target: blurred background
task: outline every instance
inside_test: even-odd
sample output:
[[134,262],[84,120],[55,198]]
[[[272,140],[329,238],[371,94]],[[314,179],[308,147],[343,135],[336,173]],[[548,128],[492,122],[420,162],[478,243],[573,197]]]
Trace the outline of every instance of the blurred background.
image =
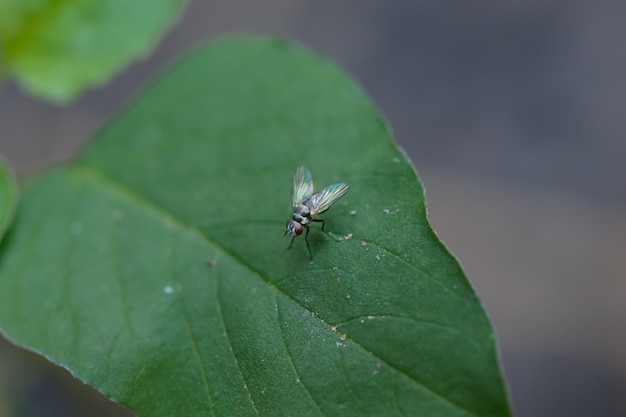
[[[210,2],[195,0],[188,5],[180,20],[150,56],[126,69],[106,86],[90,91],[69,107],[55,107],[24,95],[10,82],[0,92],[0,150],[18,173],[26,174],[68,159],[154,76],[183,51],[201,41],[232,33],[278,34],[294,38],[336,61],[358,80],[391,123],[398,143],[408,152],[426,188],[430,221],[442,240],[461,261],[496,329],[503,365],[516,416],[626,416],[626,3],[615,0],[534,0],[503,2],[481,1],[385,1],[243,0]],[[44,361],[0,340],[0,416],[77,416],[131,415]]]

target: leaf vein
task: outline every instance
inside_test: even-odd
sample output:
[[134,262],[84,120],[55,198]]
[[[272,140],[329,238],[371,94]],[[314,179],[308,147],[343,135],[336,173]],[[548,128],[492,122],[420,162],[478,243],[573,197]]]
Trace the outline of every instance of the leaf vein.
[[303,386],[306,393],[316,406],[321,415],[323,416],[325,415],[321,408],[320,404],[318,402],[312,394],[309,387],[306,384],[302,378],[294,362],[292,353],[289,349],[283,325],[282,326],[280,308],[277,298],[279,294],[276,294],[275,297],[276,312],[276,316],[277,324],[280,330],[282,341],[288,356],[290,364],[293,370],[297,377],[298,382]]
[[[182,315],[185,326],[185,329],[191,341],[194,355],[198,363],[209,403],[211,407],[211,414],[215,417],[215,409],[214,400],[212,397],[209,382],[206,371],[206,364],[202,361],[199,350],[197,339],[191,327],[191,324],[189,318],[181,300],[181,296],[177,294],[176,300]],[[168,266],[173,282],[179,282],[175,269],[172,264],[171,256],[166,256]],[[170,253],[166,249],[165,253]]]
[[219,268],[216,272],[216,297],[218,309],[223,328],[226,335],[226,340],[228,341],[229,347],[240,375],[244,383],[244,388],[248,395],[251,404],[258,417],[262,416],[261,415],[255,403],[249,388],[238,358],[234,351],[230,337],[224,318],[222,306],[222,302],[220,297],[219,284],[220,279]]
[[456,297],[466,301],[466,298],[458,294],[454,291],[447,287],[444,283],[439,280],[432,274],[428,271],[408,261],[398,254],[394,252],[390,249],[374,241],[363,239],[361,239],[362,241],[375,246],[396,258],[416,271],[424,275],[437,285],[444,289],[447,292]]
[[390,318],[410,321],[421,325],[441,329],[461,337],[471,343],[477,350],[481,350],[482,348],[478,342],[472,338],[469,338],[457,329],[448,325],[426,320],[421,320],[416,318],[391,314],[373,314],[369,315],[362,315],[346,319],[341,322],[335,323],[334,326],[339,327],[348,323],[360,320],[366,320]]
[[[120,295],[121,303],[123,307],[122,312],[125,323],[133,339],[136,348],[139,353],[141,364],[141,369],[135,375],[139,375],[144,372],[147,372],[148,369],[146,365],[145,352],[141,346],[130,317],[128,307],[129,306],[126,292],[126,288],[123,282],[122,275],[119,262],[114,262],[114,266],[116,270],[115,276],[116,276],[120,290]],[[118,261],[120,251],[117,243],[119,239],[116,232],[117,230],[117,224],[113,221],[111,241],[113,258]],[[148,383],[153,400],[153,404],[157,405],[159,403],[156,393],[153,379],[149,377],[147,378]]]

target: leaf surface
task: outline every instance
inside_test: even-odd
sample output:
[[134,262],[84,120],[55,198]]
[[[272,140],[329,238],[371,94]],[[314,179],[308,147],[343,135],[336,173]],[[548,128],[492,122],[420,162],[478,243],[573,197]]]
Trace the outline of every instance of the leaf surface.
[[141,57],[147,53],[178,14],[183,0],[0,0],[0,73],[5,73],[15,77],[23,88],[31,93],[55,102],[64,103],[70,101],[85,88],[102,84],[129,62]]
[[[11,341],[42,353],[141,416],[507,416],[509,412],[495,352],[493,332],[482,307],[459,266],[430,229],[426,217],[422,187],[412,166],[393,142],[384,121],[360,89],[332,64],[299,46],[279,40],[235,38],[203,47],[176,64],[98,136],[73,163],[42,176],[26,193],[13,238],[0,259],[0,324]],[[327,231],[344,240],[332,241],[313,223],[309,238],[315,262],[310,263],[304,240],[298,236],[291,251],[282,233],[291,213],[292,175],[301,163],[311,169],[316,190],[337,182],[349,183],[350,191],[323,215]]]

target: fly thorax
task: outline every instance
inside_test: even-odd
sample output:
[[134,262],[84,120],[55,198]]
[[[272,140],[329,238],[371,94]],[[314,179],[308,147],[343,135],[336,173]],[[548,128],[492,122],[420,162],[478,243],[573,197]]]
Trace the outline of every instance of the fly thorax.
[[300,204],[302,205],[299,205],[294,208],[293,219],[294,220],[304,225],[305,224],[309,223],[310,219],[310,211],[308,207],[309,206],[304,205]]

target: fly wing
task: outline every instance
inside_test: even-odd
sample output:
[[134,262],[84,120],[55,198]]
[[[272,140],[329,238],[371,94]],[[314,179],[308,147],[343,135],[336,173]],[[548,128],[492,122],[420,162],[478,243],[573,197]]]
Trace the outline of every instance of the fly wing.
[[313,192],[313,186],[312,177],[310,171],[306,168],[302,166],[299,166],[296,171],[293,178],[292,203],[293,208],[294,208],[303,203],[304,200],[310,197]]
[[340,198],[347,192],[349,187],[348,184],[342,183],[337,183],[330,186],[311,196],[305,203],[310,208],[311,217],[315,216],[327,210]]

